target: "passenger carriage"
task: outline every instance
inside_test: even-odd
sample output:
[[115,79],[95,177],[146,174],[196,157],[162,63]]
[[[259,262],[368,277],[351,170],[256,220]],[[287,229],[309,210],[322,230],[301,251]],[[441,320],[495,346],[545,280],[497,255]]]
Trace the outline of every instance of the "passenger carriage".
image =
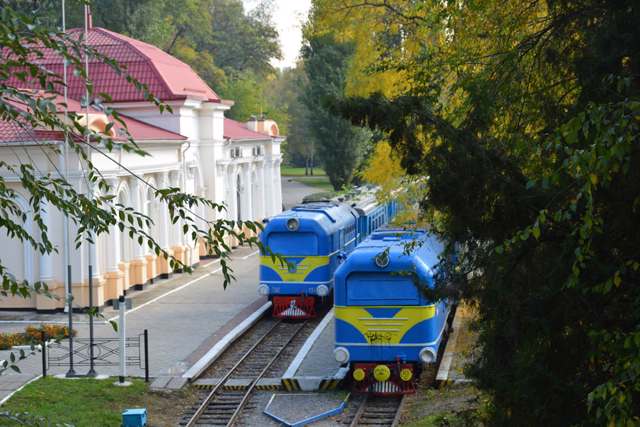
[[[413,392],[415,388],[414,380],[422,364],[435,363],[447,322],[449,307],[447,301],[430,301],[421,290],[421,286],[433,287],[435,274],[443,246],[434,236],[422,230],[412,231],[386,228],[375,232],[358,246],[335,273],[335,357],[338,362],[350,366],[350,375],[356,391],[384,394],[399,394]],[[416,240],[416,248],[407,254],[406,244]]]

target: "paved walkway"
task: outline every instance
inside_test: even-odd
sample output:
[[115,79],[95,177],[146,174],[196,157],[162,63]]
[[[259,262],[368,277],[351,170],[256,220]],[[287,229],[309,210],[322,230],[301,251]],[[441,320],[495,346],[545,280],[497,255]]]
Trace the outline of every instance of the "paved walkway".
[[287,177],[285,176],[281,178],[283,204],[286,210],[300,203],[305,196],[322,191],[323,190],[306,185],[294,180],[294,177]]
[[[179,375],[197,360],[197,356],[219,336],[216,332],[229,328],[229,323],[245,316],[249,306],[253,304],[263,304],[265,300],[258,297],[256,290],[258,279],[258,261],[257,250],[250,248],[241,248],[233,252],[232,267],[237,280],[229,285],[228,289],[223,289],[223,280],[218,261],[203,261],[192,275],[181,274],[149,286],[146,290],[129,294],[133,301],[133,309],[127,314],[127,337],[142,334],[145,328],[149,331],[150,363],[150,377],[165,375]],[[38,353],[19,363],[21,374],[9,372],[0,377],[0,401],[5,396],[32,378],[41,374],[41,357]],[[0,332],[23,330],[30,321],[66,322],[66,314],[39,315],[29,312],[0,313]],[[111,325],[104,321],[96,321],[95,337],[118,337]],[[76,329],[79,337],[88,337],[87,316],[74,315]],[[117,375],[118,367],[96,367],[99,374]],[[117,312],[109,307],[102,312],[106,319],[117,319]],[[145,371],[136,367],[128,368],[128,375],[143,376]],[[51,367],[50,373],[66,373],[67,367]],[[76,367],[76,373],[86,373],[87,366]],[[0,351],[0,360],[8,358],[8,351]]]

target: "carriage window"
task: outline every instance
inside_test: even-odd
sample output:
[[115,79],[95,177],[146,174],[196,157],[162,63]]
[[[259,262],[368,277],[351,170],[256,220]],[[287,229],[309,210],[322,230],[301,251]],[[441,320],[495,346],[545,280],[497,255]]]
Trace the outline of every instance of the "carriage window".
[[317,237],[314,233],[296,232],[289,233],[285,232],[277,232],[269,234],[267,245],[274,253],[285,255],[298,256],[310,256],[318,254],[318,242]]

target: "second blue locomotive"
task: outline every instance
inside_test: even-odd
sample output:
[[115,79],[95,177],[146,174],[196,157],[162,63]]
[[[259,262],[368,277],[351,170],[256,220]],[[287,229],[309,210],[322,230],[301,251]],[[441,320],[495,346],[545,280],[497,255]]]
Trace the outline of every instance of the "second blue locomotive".
[[372,234],[356,248],[335,273],[335,359],[342,364],[349,364],[352,382],[356,391],[380,394],[404,394],[415,390],[414,380],[422,364],[435,363],[445,329],[450,306],[447,300],[431,301],[421,287],[433,288],[443,246],[433,235],[423,230],[406,230],[385,228]]

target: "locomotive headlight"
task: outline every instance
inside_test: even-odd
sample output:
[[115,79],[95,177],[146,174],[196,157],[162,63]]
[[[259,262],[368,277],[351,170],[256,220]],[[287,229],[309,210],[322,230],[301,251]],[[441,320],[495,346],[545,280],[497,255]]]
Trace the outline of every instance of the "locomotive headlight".
[[400,378],[404,381],[410,381],[413,375],[413,374],[411,370],[412,369],[404,368],[400,371]]
[[299,221],[295,218],[290,218],[287,222],[286,224],[289,231],[294,231],[298,230],[299,226]]
[[380,268],[384,268],[388,266],[390,261],[389,256],[389,254],[385,251],[375,256],[374,260],[376,265]]
[[329,294],[329,290],[328,286],[324,285],[318,285],[316,289],[316,294],[321,297],[327,296]]
[[358,368],[353,371],[353,378],[357,381],[363,381],[365,377],[365,372],[362,368]]
[[258,288],[258,294],[262,296],[268,296],[270,292],[269,289],[269,287],[265,284],[261,284]]
[[425,363],[431,363],[435,362],[436,358],[436,354],[435,353],[431,348],[425,347],[420,351],[419,356],[420,360]]
[[386,381],[390,378],[391,374],[391,371],[388,366],[384,365],[377,365],[374,369],[373,373],[374,377],[377,381],[382,382]]
[[349,351],[345,348],[343,347],[337,347],[334,351],[334,356],[336,361],[341,364],[347,363],[349,361],[350,357]]

